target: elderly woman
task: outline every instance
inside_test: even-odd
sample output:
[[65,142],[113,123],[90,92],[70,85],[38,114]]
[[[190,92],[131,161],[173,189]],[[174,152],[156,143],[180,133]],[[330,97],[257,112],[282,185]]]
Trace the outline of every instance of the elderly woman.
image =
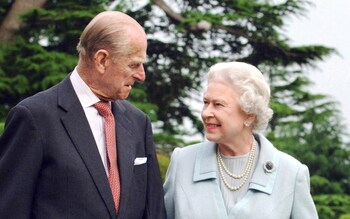
[[230,62],[226,63],[219,63],[211,67],[208,76],[208,84],[203,99],[204,106],[201,114],[208,141],[183,148],[174,149],[164,185],[166,209],[168,218],[189,219],[224,219],[228,218],[241,219],[286,219],[290,218],[303,219],[311,219],[318,218],[315,206],[310,194],[309,173],[308,168],[292,157],[278,150],[261,134],[256,131],[265,129],[273,113],[269,107],[270,91],[269,87],[260,71],[252,65],[240,62]]

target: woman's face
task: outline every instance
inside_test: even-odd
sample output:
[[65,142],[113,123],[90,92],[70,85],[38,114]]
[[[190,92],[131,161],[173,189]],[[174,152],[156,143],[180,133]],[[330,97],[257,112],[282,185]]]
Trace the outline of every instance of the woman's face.
[[244,129],[244,123],[248,117],[247,114],[242,111],[239,105],[239,96],[237,92],[230,86],[224,83],[215,81],[209,83],[207,89],[204,94],[203,100],[204,104],[201,115],[206,133],[206,138],[210,141],[216,142],[218,144],[228,144],[232,143],[235,137],[239,136],[243,133]]

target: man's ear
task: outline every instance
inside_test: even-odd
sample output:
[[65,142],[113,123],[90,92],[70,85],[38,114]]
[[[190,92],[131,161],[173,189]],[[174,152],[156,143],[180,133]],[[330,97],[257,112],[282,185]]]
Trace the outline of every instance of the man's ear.
[[95,53],[94,58],[94,62],[97,69],[100,73],[104,73],[106,69],[109,64],[110,60],[109,57],[110,55],[108,51],[103,49],[101,49],[96,52]]

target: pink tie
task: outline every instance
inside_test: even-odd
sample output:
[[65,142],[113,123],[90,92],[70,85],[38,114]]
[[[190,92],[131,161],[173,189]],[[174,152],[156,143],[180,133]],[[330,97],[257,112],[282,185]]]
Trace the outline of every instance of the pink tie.
[[117,163],[116,137],[115,134],[115,122],[113,114],[112,114],[110,106],[108,102],[101,101],[93,105],[104,119],[105,135],[106,148],[107,156],[107,161],[109,176],[108,178],[112,193],[115,204],[116,212],[118,212],[120,196],[120,181],[118,168]]

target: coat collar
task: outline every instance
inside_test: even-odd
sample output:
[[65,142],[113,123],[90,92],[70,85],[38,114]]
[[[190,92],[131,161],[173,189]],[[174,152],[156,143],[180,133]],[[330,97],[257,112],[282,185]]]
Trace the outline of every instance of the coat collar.
[[[257,163],[254,172],[250,181],[249,189],[256,190],[269,194],[273,193],[272,192],[279,164],[278,153],[277,149],[261,134],[254,134],[255,139],[258,141],[260,147],[260,151]],[[195,161],[193,179],[194,182],[202,181],[210,179],[216,179],[218,175],[218,172],[216,156],[216,143],[207,141],[209,142],[203,142],[196,156]],[[272,164],[272,169],[267,171],[265,170],[267,164]]]
[[253,174],[250,182],[249,189],[252,189],[267,193],[267,194],[271,194],[273,189],[274,184],[276,179],[277,172],[279,165],[279,158],[277,149],[261,134],[254,134],[255,139],[257,140],[260,146],[260,152],[257,164]]
[[213,179],[217,178],[217,174],[216,149],[217,148],[216,143],[207,141],[209,142],[203,142],[200,148],[200,151],[197,153],[195,162],[194,169],[193,181],[195,182],[209,179]]

